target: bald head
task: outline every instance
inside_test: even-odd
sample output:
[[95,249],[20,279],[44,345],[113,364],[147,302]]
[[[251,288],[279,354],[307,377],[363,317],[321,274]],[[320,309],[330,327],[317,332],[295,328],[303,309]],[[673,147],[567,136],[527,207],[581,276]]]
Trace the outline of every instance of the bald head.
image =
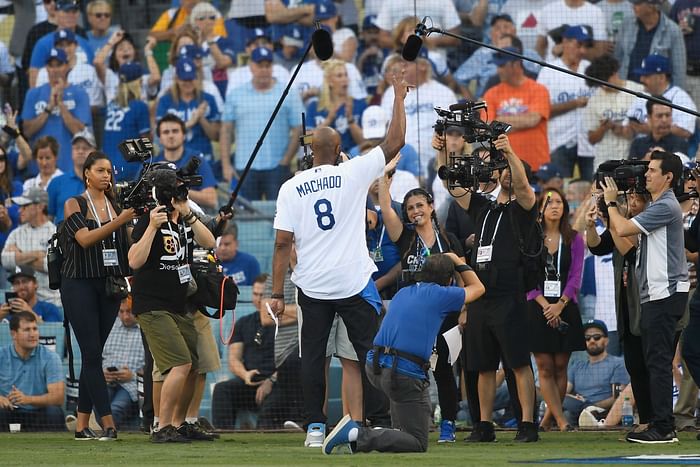
[[328,164],[334,164],[340,151],[340,147],[341,137],[337,131],[329,127],[320,127],[315,130],[312,145],[311,145],[314,156],[314,166]]

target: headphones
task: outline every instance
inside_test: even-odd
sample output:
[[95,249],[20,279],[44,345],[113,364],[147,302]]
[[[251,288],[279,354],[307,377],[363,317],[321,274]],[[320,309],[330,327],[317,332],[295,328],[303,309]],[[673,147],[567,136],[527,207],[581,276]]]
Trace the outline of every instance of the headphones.
[[407,192],[404,197],[404,200],[401,207],[402,213],[403,223],[410,223],[407,212],[406,207],[406,203],[409,198],[415,196],[421,196],[425,197],[428,204],[432,206],[433,204],[433,196],[426,190],[422,188],[416,188]]

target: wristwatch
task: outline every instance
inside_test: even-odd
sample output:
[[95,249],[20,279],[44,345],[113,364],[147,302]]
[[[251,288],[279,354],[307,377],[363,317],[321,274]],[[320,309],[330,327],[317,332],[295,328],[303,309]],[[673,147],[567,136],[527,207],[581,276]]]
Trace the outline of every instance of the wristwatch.
[[607,202],[606,205],[608,208],[613,207],[617,207],[618,205],[616,201],[610,201],[612,202]]

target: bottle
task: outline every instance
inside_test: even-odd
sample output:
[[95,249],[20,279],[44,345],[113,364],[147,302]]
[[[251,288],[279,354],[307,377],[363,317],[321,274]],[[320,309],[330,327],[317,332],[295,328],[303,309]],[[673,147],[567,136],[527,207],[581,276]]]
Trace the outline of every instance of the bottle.
[[632,405],[629,399],[629,397],[625,397],[623,402],[622,409],[622,425],[625,427],[631,427],[634,423],[634,417]]
[[539,418],[539,422],[541,423],[545,415],[547,409],[547,405],[545,401],[544,400],[540,402],[539,409],[539,414],[538,412]]

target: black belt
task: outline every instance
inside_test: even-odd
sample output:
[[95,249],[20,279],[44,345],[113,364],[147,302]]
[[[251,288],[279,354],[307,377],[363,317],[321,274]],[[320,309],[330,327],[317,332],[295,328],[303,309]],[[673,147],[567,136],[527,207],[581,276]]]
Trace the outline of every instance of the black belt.
[[422,358],[409,353],[398,350],[390,347],[380,346],[374,346],[373,374],[377,375],[380,374],[381,370],[379,361],[382,354],[390,355],[394,357],[391,369],[393,374],[396,370],[398,361],[397,357],[405,359],[418,365],[426,374],[430,368],[430,363]]

